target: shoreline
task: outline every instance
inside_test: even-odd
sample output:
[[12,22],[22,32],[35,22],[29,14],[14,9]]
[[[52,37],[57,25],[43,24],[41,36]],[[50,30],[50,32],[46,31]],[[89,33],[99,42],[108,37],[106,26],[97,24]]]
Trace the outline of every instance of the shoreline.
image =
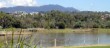
[[92,45],[86,45],[74,46],[62,46],[50,47],[48,48],[81,48],[94,47],[104,47],[109,46],[110,48],[110,44],[96,44]]
[[14,34],[15,35],[29,35],[33,33],[31,32],[17,32],[7,31],[9,32],[5,31],[0,31],[0,36],[10,35]]
[[[110,29],[106,29],[98,28],[89,28],[81,29],[83,28],[77,29],[73,29],[67,28],[65,29],[38,29],[40,30],[36,29],[32,30],[25,29],[19,30],[21,29],[15,29],[14,31],[8,30],[10,31],[5,30],[7,31],[2,30],[4,31],[0,31],[0,35],[7,34],[12,34],[13,31],[15,35],[16,33],[16,35],[19,34],[17,35],[22,34],[26,34],[39,33],[110,33]],[[21,32],[21,33],[20,34],[20,32]]]
[[42,33],[110,33],[110,29],[97,28],[87,28],[81,29],[83,28],[77,29],[73,29],[67,28],[65,29],[49,29],[37,30],[37,32]]

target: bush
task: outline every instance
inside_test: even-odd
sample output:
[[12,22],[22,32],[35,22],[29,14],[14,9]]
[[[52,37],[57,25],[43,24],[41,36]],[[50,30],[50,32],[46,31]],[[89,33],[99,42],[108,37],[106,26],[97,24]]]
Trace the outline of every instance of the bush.
[[82,27],[82,23],[80,21],[76,23],[74,27],[75,28],[81,28]]
[[65,29],[65,23],[61,22],[60,22],[56,24],[56,27],[58,27],[58,29]]
[[2,29],[2,26],[0,26],[0,29]]

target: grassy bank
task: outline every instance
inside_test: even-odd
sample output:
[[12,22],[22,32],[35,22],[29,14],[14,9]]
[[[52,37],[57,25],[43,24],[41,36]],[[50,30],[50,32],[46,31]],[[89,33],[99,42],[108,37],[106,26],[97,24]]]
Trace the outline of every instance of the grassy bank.
[[38,32],[47,33],[72,33],[76,32],[79,33],[84,32],[88,32],[92,30],[90,29],[71,29],[67,28],[65,29],[48,29],[38,30]]
[[52,48],[110,48],[110,45],[104,44],[100,44],[96,45],[87,45],[75,46],[63,46],[53,47],[49,47]]
[[61,46],[57,47],[49,47],[52,48],[110,48],[110,46],[70,46],[62,47],[64,46]]
[[105,29],[99,28],[98,30],[99,34],[101,32],[102,33],[106,33],[104,32],[109,33],[110,33],[110,29]]
[[110,48],[110,46],[95,46],[83,47],[76,47],[73,46],[69,47],[61,47],[64,48]]
[[92,47],[79,47],[82,48],[110,48],[110,46],[94,46]]
[[[110,29],[100,28],[86,28],[82,29],[84,28],[74,29],[67,28],[65,29],[41,29],[43,28],[39,29],[35,28],[35,29],[31,29],[35,31],[36,30],[36,32],[45,33],[110,33]],[[12,28],[6,28],[8,29],[0,29],[0,31],[8,31],[6,32],[12,31],[12,29]],[[28,29],[22,29],[23,32],[33,32]],[[14,28],[13,27],[13,31],[17,32],[15,31],[21,31],[21,29],[18,29]]]
[[79,29],[71,29],[68,28],[64,29],[48,29],[38,30],[37,32],[50,33],[110,33],[110,29],[106,29],[98,28],[91,28]]

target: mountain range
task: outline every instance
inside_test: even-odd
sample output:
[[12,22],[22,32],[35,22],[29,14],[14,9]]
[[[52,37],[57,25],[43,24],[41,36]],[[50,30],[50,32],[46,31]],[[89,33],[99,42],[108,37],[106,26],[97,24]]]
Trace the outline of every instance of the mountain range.
[[21,6],[9,7],[0,8],[0,12],[1,11],[9,13],[12,13],[18,11],[23,11],[28,13],[35,12],[45,12],[53,10],[57,10],[65,12],[66,11],[71,12],[80,11],[72,7],[65,7],[58,5],[44,5],[42,6]]

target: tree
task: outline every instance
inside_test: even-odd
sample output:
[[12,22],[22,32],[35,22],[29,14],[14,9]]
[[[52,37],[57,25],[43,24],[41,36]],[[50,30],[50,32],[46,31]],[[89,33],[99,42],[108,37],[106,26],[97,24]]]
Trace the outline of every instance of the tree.
[[104,24],[106,24],[106,28],[110,28],[110,21],[108,21]]
[[4,28],[8,28],[12,27],[12,25],[15,21],[15,19],[11,16],[5,13],[2,13],[1,15],[2,17],[0,19],[0,25]]
[[76,23],[74,27],[75,28],[81,28],[82,26],[82,25],[81,21],[80,21],[76,22]]

